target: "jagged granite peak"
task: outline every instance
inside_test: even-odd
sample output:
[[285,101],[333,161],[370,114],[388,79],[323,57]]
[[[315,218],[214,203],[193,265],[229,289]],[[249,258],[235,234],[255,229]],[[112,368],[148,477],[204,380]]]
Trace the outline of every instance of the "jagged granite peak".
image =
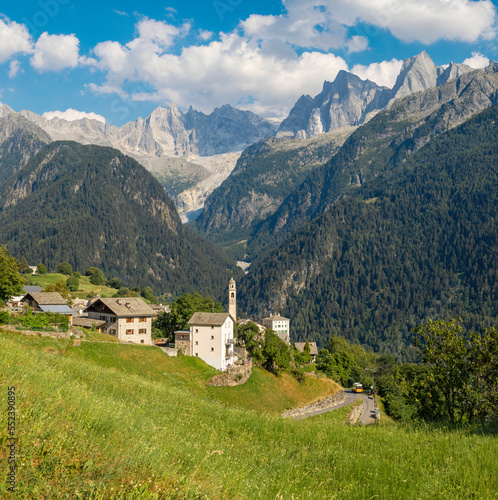
[[368,106],[372,103],[376,103],[383,88],[369,80],[363,80],[355,74],[340,70],[333,82],[325,81],[321,92],[314,99],[307,95],[301,97],[291,111],[288,117],[281,123],[278,133],[278,137],[293,135],[299,138],[308,138],[337,128],[360,125],[364,122]]
[[0,118],[4,117],[10,114],[15,113],[15,111],[7,105],[3,104],[0,104]]
[[440,67],[436,87],[444,84],[451,80],[455,80],[464,74],[468,73],[475,70],[475,69],[467,65],[450,62],[450,64],[446,67]]
[[[425,50],[419,54],[404,61],[400,72],[392,89],[385,94],[382,105],[390,106],[395,99],[400,99],[416,92],[427,90],[429,88],[436,87],[439,69],[430,57]],[[383,103],[387,100],[386,104]]]
[[437,87],[474,70],[467,65],[451,63],[444,67],[438,67],[425,50],[420,53],[404,61],[394,86],[390,88],[382,87],[371,81],[362,79],[356,75],[343,70],[339,71],[333,82],[325,81],[321,92],[314,98],[307,95],[300,98],[292,109],[288,117],[281,123],[276,137],[291,136],[301,139],[312,136],[346,126],[356,126],[365,123],[381,110],[390,107],[396,101],[414,93],[424,91],[430,88]]

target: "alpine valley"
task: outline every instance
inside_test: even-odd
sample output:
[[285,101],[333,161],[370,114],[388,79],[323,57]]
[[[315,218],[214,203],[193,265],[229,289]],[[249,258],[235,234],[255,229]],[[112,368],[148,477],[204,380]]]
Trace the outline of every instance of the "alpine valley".
[[[498,172],[498,64],[492,62],[482,71],[457,63],[439,68],[425,52],[406,60],[392,89],[343,71],[316,96],[303,95],[280,124],[225,105],[206,115],[190,108],[185,114],[175,106],[155,109],[149,117],[115,127],[96,120],[47,119],[28,111],[17,113],[6,105],[0,107],[0,240],[15,257],[53,267],[65,260],[78,270],[97,265],[108,275],[175,295],[195,291],[221,299],[231,275],[237,280],[238,312],[258,318],[277,312],[291,319],[291,341],[310,340],[324,348],[332,334],[406,360],[414,359],[408,346],[413,327],[428,319],[462,316],[465,326],[474,329],[492,326],[498,312],[497,214]],[[236,265],[236,259],[250,264],[246,275]]]

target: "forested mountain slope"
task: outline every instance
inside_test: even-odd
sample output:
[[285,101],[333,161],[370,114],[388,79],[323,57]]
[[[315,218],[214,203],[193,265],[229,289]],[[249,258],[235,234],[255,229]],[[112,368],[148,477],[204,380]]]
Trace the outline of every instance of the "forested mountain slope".
[[437,135],[465,121],[475,114],[495,104],[498,99],[498,63],[491,63],[485,71],[477,70],[468,73],[439,87],[414,94],[394,103],[389,110],[381,112],[369,122],[356,130],[327,164],[313,171],[298,188],[289,195],[276,212],[261,224],[248,244],[249,259],[255,259],[284,241],[305,224],[326,212],[332,204],[342,196],[352,193],[369,180],[401,163]]
[[248,313],[261,316],[271,311],[279,311],[292,319],[292,340],[317,340],[323,347],[330,335],[339,335],[379,350],[403,355],[412,327],[429,318],[446,318],[461,314],[465,324],[474,329],[496,325],[498,307],[498,106],[493,106],[460,126],[435,138],[417,152],[397,162],[393,159],[390,166],[332,205],[319,217],[301,229],[251,271],[240,284],[239,293],[242,309]]
[[[252,235],[258,223],[275,212],[282,202],[306,177],[314,169],[328,161],[353,131],[354,127],[348,127],[305,140],[285,138],[272,138],[264,139],[244,150],[231,175],[206,200],[204,211],[196,222],[196,229],[210,239],[225,246],[247,239]],[[243,259],[243,247],[239,251]]]
[[42,262],[51,269],[63,260],[69,262],[75,270],[83,272],[90,266],[101,267],[108,275],[117,276],[127,283],[135,283],[141,287],[149,285],[156,291],[176,294],[195,291],[221,298],[232,273],[235,277],[240,272],[233,261],[222,251],[182,225],[173,203],[157,180],[134,160],[111,148],[98,146],[85,146],[72,142],[54,142],[44,148],[14,177],[0,187],[0,242],[6,244],[15,257],[25,256],[32,263]]

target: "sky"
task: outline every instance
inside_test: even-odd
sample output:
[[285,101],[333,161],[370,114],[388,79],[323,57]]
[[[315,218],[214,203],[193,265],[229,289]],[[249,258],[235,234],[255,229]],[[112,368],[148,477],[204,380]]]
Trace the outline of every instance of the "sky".
[[50,118],[57,116],[72,119],[88,116],[116,125],[147,116],[158,106],[166,107],[174,103],[185,112],[190,106],[207,114],[225,103],[270,118],[284,118],[302,94],[319,94],[325,80],[332,81],[340,70],[346,70],[385,86],[392,87],[404,60],[425,50],[439,66],[453,61],[481,68],[498,58],[497,0],[260,0],[194,0],[186,1],[126,0],[25,0],[0,4],[0,101],[16,110],[27,109]]

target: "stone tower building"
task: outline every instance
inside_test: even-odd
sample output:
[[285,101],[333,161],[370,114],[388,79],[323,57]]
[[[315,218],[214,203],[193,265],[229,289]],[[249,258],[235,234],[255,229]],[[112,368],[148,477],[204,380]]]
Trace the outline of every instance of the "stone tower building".
[[234,279],[233,280],[233,276],[229,282],[229,302],[228,311],[229,313],[232,317],[235,322],[236,320],[236,283]]

